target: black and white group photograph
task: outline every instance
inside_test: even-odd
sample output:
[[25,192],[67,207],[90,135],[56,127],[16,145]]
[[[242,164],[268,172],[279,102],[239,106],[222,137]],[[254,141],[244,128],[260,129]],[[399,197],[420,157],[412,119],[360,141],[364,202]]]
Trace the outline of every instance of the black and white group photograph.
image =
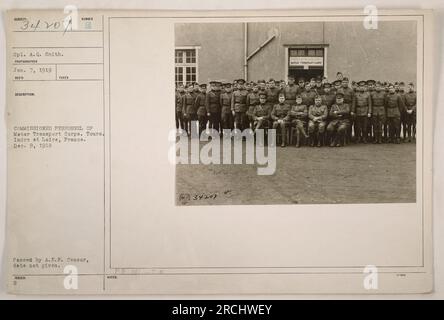
[[260,316],[280,318],[299,310],[290,304],[287,311],[277,300],[316,299],[433,299],[443,297],[443,221],[438,214],[444,205],[441,163],[444,113],[442,95],[444,7],[430,3],[435,0],[412,3],[361,2],[269,1],[180,1],[141,5],[113,0],[113,6],[98,5],[49,7],[10,6],[0,18],[0,46],[5,55],[2,81],[4,89],[4,149],[0,144],[3,162],[3,220],[4,237],[0,298],[12,299],[72,297],[177,299],[160,307],[167,318],[196,318]]
[[[257,175],[255,164],[176,164],[176,205],[291,204],[379,203],[416,202],[416,179],[417,61],[416,21],[379,21],[376,27],[368,28],[362,21],[320,22],[176,23],[175,28],[175,126],[191,142],[210,129],[220,134],[220,140],[239,140],[237,133],[246,132],[255,137],[260,130],[265,137],[263,145],[276,148],[276,168],[271,175]],[[246,143],[245,135],[239,139]],[[202,147],[206,142],[198,141]]]

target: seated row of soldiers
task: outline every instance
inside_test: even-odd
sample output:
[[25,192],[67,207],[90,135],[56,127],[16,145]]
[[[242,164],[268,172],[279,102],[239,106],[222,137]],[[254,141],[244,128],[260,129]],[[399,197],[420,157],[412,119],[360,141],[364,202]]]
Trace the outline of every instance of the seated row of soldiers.
[[331,146],[342,146],[345,140],[351,140],[353,131],[355,142],[367,143],[370,138],[375,143],[389,142],[400,143],[401,123],[404,130],[404,140],[408,137],[408,142],[415,135],[416,115],[416,95],[413,84],[409,83],[407,92],[403,92],[403,83],[387,84],[371,80],[358,82],[356,88],[350,88],[347,78],[339,79],[330,84],[324,80],[313,79],[309,82],[300,81],[296,84],[293,77],[289,77],[288,84],[278,84],[272,79],[266,83],[262,80],[250,85],[248,91],[243,79],[236,80],[234,93],[231,83],[222,83],[218,81],[211,81],[209,91],[205,84],[195,85],[188,85],[186,89],[179,85],[176,94],[176,127],[190,131],[191,122],[197,120],[199,124],[199,131],[203,131],[207,126],[220,132],[224,129],[259,129],[276,128],[281,136],[282,146],[286,145],[288,128],[296,128],[296,146],[300,146],[302,137],[307,138],[310,145],[321,146],[324,141]]

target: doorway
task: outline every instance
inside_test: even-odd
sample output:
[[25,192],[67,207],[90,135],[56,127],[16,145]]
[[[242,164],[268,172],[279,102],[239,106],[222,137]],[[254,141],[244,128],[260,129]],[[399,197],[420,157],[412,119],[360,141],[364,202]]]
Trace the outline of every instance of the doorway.
[[310,81],[311,78],[317,78],[319,75],[321,78],[325,75],[323,69],[316,69],[312,68],[307,70],[302,68],[290,68],[288,74],[289,76],[293,76],[297,83],[301,77],[302,78],[306,81]]
[[291,75],[296,79],[296,83],[300,78],[304,78],[305,81],[310,81],[311,78],[323,77],[326,72],[326,65],[325,60],[326,47],[288,47],[287,74],[287,78]]

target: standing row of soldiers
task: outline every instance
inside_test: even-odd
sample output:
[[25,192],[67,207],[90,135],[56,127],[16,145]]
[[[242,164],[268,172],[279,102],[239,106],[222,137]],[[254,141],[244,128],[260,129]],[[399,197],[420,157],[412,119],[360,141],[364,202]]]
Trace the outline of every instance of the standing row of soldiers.
[[405,91],[403,82],[392,84],[372,80],[353,82],[350,88],[348,78],[340,78],[329,84],[325,79],[318,78],[307,81],[300,79],[296,85],[294,78],[290,76],[287,83],[270,79],[267,83],[263,80],[247,83],[242,78],[233,82],[209,81],[209,87],[205,84],[178,85],[176,92],[176,128],[185,129],[189,134],[192,124],[198,123],[200,133],[208,126],[221,132],[225,129],[264,129],[271,128],[278,129],[282,146],[286,145],[287,133],[296,132],[296,147],[300,146],[302,138],[307,138],[311,146],[326,144],[333,146],[341,146],[346,141],[381,143],[385,142],[400,143],[402,125],[403,131],[403,140],[410,142],[416,132],[416,94],[413,83],[409,83]]

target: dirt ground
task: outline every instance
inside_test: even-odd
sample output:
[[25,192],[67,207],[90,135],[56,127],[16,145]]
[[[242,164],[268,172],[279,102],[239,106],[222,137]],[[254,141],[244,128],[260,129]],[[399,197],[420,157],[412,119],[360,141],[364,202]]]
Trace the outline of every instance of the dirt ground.
[[403,203],[416,201],[416,143],[411,143],[372,145],[354,144],[339,148],[324,147],[320,148],[304,147],[300,148],[290,147],[283,148],[277,147],[277,164],[275,174],[270,176],[257,176],[257,165],[202,165],[180,164],[176,166],[176,205],[230,205],[293,204],[358,203]]

